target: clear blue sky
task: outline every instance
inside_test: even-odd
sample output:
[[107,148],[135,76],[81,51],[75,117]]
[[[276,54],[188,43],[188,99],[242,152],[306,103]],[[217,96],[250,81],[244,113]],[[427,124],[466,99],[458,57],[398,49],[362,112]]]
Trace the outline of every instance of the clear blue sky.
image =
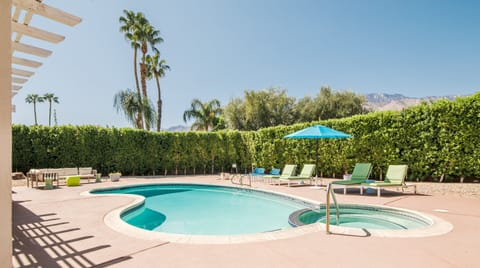
[[[83,22],[72,28],[37,17],[33,17],[32,24],[66,36],[66,40],[58,45],[51,45],[41,41],[37,42],[39,46],[53,49],[54,53],[44,63],[13,100],[18,110],[13,115],[13,123],[33,125],[33,106],[24,102],[27,94],[52,92],[60,98],[60,104],[55,105],[59,124],[129,127],[129,123],[113,107],[113,97],[119,90],[134,88],[133,65],[133,52],[119,30],[118,18],[124,9],[143,12],[153,25],[159,29],[165,42],[159,46],[162,56],[172,68],[161,82],[164,105],[162,128],[183,124],[182,116],[194,97],[206,101],[217,97],[224,106],[233,98],[243,96],[244,89],[258,90],[273,86],[285,88],[290,96],[300,98],[306,95],[314,96],[322,85],[328,85],[337,90],[350,90],[359,94],[384,92],[416,97],[435,95],[465,95],[480,91],[480,1],[405,0],[351,1],[293,0],[178,0],[174,1],[152,0],[139,1],[113,0],[45,0],[44,2],[81,17]],[[39,124],[48,124],[48,104],[39,104]],[[156,102],[156,86],[152,80],[149,84],[149,93]]]

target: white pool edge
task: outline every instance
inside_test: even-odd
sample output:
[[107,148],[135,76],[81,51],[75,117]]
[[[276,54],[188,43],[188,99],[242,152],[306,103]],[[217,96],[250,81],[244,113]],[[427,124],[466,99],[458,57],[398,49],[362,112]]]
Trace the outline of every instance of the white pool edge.
[[[120,196],[133,198],[133,202],[108,212],[104,217],[104,223],[112,229],[122,234],[132,237],[145,240],[157,240],[175,243],[196,244],[230,244],[245,243],[267,241],[291,238],[303,235],[321,232],[325,232],[326,228],[325,224],[321,223],[317,223],[269,232],[252,234],[232,235],[200,235],[178,234],[169,233],[145,230],[131,225],[125,222],[121,218],[121,214],[132,208],[142,204],[145,198],[143,196],[128,194],[106,194],[102,196]],[[419,215],[432,221],[432,225],[421,228],[406,230],[386,230],[370,229],[366,230],[358,228],[344,227],[330,225],[331,234],[365,237],[371,236],[389,238],[413,238],[435,236],[445,234],[451,231],[454,227],[448,222],[435,216],[411,210],[401,208],[386,206],[365,204],[374,207],[395,209]],[[157,183],[143,183],[125,186],[120,186],[99,188],[83,192],[80,195],[92,197],[103,197],[100,195],[92,194],[91,191],[100,189],[105,190],[139,186],[170,184],[200,185],[243,189],[247,189],[255,191],[263,192],[295,199],[312,204],[317,204],[316,201],[301,197],[262,189],[257,189],[226,186],[211,184],[174,182]]]

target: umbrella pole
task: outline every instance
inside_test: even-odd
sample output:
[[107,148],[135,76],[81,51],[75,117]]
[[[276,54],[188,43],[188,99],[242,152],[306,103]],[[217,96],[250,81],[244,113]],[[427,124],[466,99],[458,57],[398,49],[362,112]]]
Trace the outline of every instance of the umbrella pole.
[[316,139],[316,151],[315,168],[315,183],[317,186],[318,174],[318,153],[319,145],[319,141],[320,140]]

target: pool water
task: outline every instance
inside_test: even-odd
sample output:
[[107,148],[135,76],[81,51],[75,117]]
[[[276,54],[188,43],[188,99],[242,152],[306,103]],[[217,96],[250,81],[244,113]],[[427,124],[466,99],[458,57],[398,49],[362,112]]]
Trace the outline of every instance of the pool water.
[[146,197],[143,205],[133,208],[122,213],[121,218],[126,222],[137,227],[153,231],[181,234],[206,235],[225,235],[248,234],[274,231],[281,229],[291,228],[287,217],[296,210],[308,208],[308,204],[302,201],[267,192],[229,187],[205,185],[179,184],[158,184],[145,186],[135,186],[106,190],[93,190],[92,194],[106,194],[115,193],[140,195]]
[[[418,214],[402,210],[390,208],[362,205],[353,205],[341,204],[339,208],[339,221],[337,224],[336,214],[336,210],[332,207],[330,211],[330,224],[345,227],[361,228],[370,229],[403,230],[415,229],[429,226],[432,224],[430,220]],[[326,216],[325,209],[323,208],[318,211],[307,209],[301,210],[294,213],[290,216],[290,221],[293,226],[305,225],[317,222],[326,223]]]

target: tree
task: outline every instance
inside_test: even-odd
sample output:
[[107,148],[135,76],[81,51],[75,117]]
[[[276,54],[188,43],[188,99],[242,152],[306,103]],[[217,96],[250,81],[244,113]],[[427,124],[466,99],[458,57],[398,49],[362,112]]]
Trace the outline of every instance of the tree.
[[152,80],[152,77],[155,77],[158,92],[157,113],[157,131],[161,130],[162,109],[162,105],[161,90],[160,85],[159,78],[164,77],[167,70],[170,70],[170,66],[166,64],[166,62],[164,59],[160,60],[158,59],[160,58],[159,53],[155,53],[153,56],[147,55],[146,59],[147,65],[147,78]]
[[138,119],[139,113],[143,115],[146,122],[148,122],[151,124],[155,124],[155,112],[153,107],[147,99],[139,98],[139,95],[135,92],[129,89],[118,92],[114,97],[114,106],[118,112],[122,110],[128,121],[132,123],[136,127],[140,129],[144,129],[142,125],[138,125]]
[[25,98],[26,103],[33,103],[34,109],[34,119],[35,125],[38,125],[37,121],[37,117],[36,108],[37,103],[41,103],[45,101],[44,100],[43,97],[42,97],[37,94],[29,94],[28,96],[27,94],[26,100]]
[[329,87],[322,86],[316,97],[312,99],[312,98],[308,96],[301,99],[297,102],[295,109],[298,117],[297,122],[309,122],[319,120],[348,117],[357,114],[362,114],[366,112],[366,108],[362,108],[365,101],[365,97],[357,95],[349,91],[334,91]]
[[45,93],[43,97],[42,98],[47,101],[49,102],[49,126],[51,126],[51,122],[52,108],[52,102],[59,104],[58,97],[56,96],[52,93]]
[[[140,48],[142,55],[140,66],[140,73],[141,87],[143,98],[148,98],[146,81],[147,75],[146,57],[149,44],[153,51],[158,52],[155,46],[163,41],[158,30],[153,27],[145,17],[143,13],[124,10],[125,17],[121,16],[118,21],[122,24],[120,31],[125,33],[125,38],[131,42],[132,48],[134,48],[134,68],[137,90],[139,92],[138,76],[136,67],[137,61],[137,50]],[[150,130],[150,125],[147,120],[145,123],[146,130]]]
[[235,99],[228,104],[225,111],[226,120],[229,126],[233,126],[238,129],[243,130],[256,130],[262,128],[274,126],[282,124],[287,125],[294,123],[296,118],[294,109],[295,101],[294,97],[287,97],[285,89],[271,88],[259,91],[248,90],[244,92],[245,95],[243,101],[240,99]]
[[[146,56],[148,52],[148,45],[150,45],[154,52],[158,53],[158,49],[154,46],[164,41],[160,36],[160,32],[150,25],[148,21],[143,21],[145,22],[137,24],[136,33],[141,44],[142,58],[140,65],[140,73],[141,83],[143,98],[146,99],[148,98],[147,93],[147,85],[146,81],[147,77],[147,73]],[[150,125],[147,120],[145,125],[147,130],[150,130]]]
[[240,130],[244,130],[246,129],[245,106],[242,99],[238,98],[235,98],[229,102],[225,108],[224,114],[226,123],[227,123],[228,128]]
[[148,52],[148,45],[150,45],[154,52],[158,53],[158,49],[156,49],[156,45],[164,41],[160,36],[160,32],[153,27],[153,26],[149,24],[148,19],[138,24],[135,30],[135,34],[137,35],[141,45],[142,59],[140,66],[141,81],[142,91],[143,97],[147,97],[147,88],[146,83],[147,75],[146,56]]
[[195,119],[195,121],[190,128],[193,130],[199,130],[208,131],[212,130],[222,121],[219,117],[221,116],[222,112],[220,102],[216,99],[203,103],[198,99],[193,99],[191,103],[190,109],[186,110],[183,115],[183,120],[186,122],[191,119]]
[[[121,25],[119,31],[125,34],[125,39],[130,42],[132,49],[133,47],[134,55],[133,60],[134,74],[136,89],[138,95],[138,99],[141,100],[141,95],[138,76],[137,67],[137,52],[140,47],[140,43],[138,35],[136,33],[136,29],[138,24],[142,24],[146,19],[142,13],[136,13],[132,11],[123,10],[124,16],[120,16],[119,21]],[[136,120],[137,120],[136,125],[137,128],[143,128],[143,117],[141,113],[135,116]]]

